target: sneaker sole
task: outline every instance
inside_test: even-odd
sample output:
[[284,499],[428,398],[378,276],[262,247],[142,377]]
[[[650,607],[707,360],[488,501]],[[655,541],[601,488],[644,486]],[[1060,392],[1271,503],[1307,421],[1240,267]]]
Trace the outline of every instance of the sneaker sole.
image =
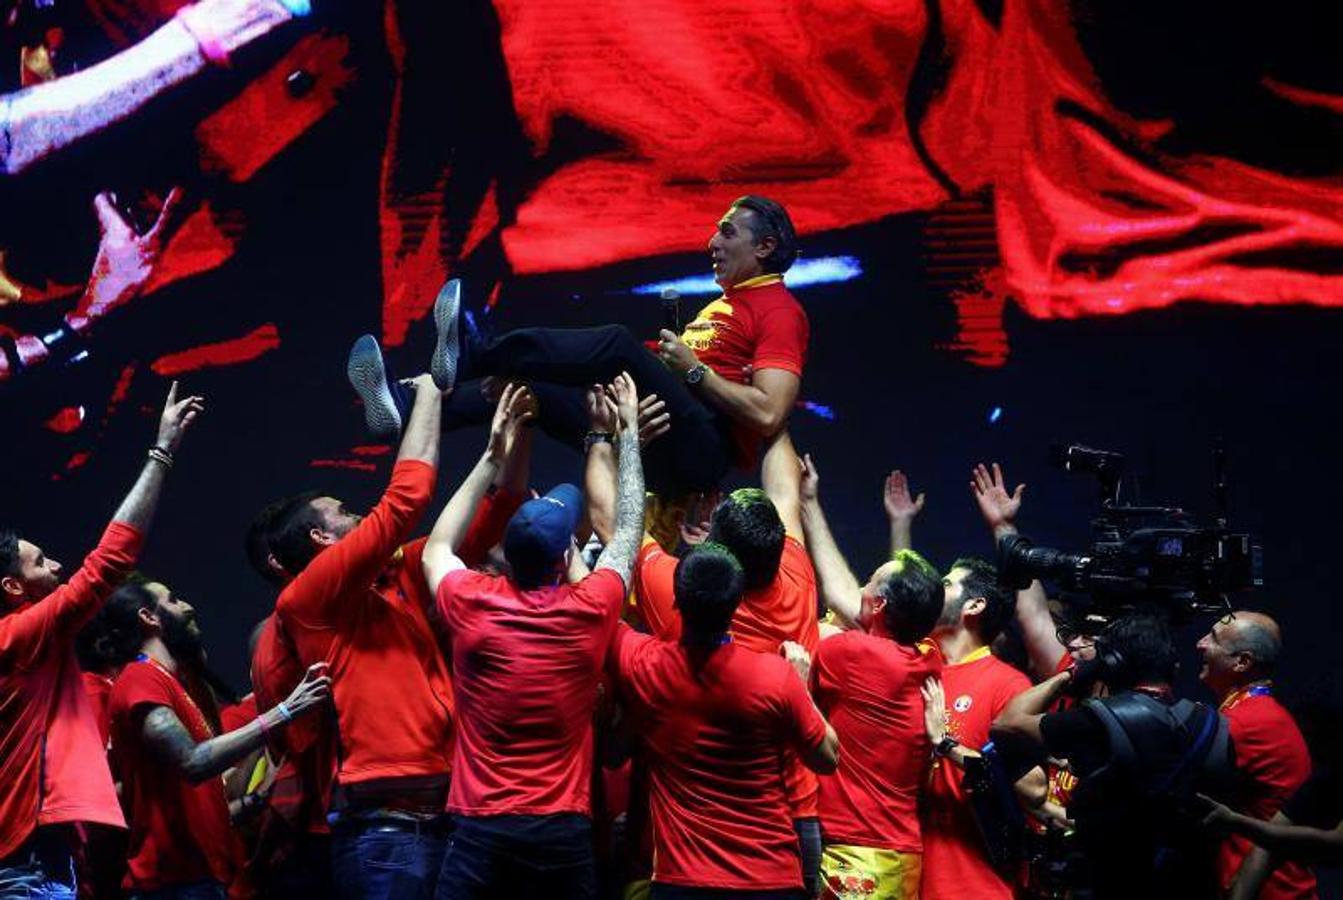
[[400,434],[403,423],[392,396],[381,351],[372,335],[364,335],[357,340],[351,349],[347,364],[347,376],[353,388],[363,401],[366,424],[372,434],[379,437],[394,437]]
[[460,350],[459,332],[459,314],[461,306],[461,280],[454,278],[446,282],[437,296],[434,307],[434,318],[437,334],[435,347],[431,362],[431,375],[438,389],[446,392],[456,385]]

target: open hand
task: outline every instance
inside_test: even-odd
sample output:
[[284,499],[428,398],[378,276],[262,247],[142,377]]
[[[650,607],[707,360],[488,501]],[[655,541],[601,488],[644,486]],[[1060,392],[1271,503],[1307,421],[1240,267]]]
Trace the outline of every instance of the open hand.
[[646,448],[655,440],[664,435],[671,429],[670,413],[666,411],[666,404],[655,394],[649,394],[639,400],[639,413],[638,418],[640,442],[641,447]]
[[972,480],[970,486],[985,522],[994,530],[1006,526],[1012,526],[1021,505],[1025,485],[1020,483],[1012,493],[1008,493],[1000,466],[995,461],[991,471],[982,464],[978,464],[972,472]]
[[157,446],[171,453],[176,452],[187,429],[205,408],[203,397],[196,395],[189,396],[182,400],[177,399],[178,382],[173,380],[161,417],[156,442]]
[[511,452],[519,430],[525,424],[535,418],[538,408],[533,394],[527,386],[510,383],[506,385],[497,404],[491,425],[488,449],[490,454],[497,460],[506,459]]
[[594,432],[605,433],[614,433],[618,423],[618,414],[614,403],[600,385],[593,385],[586,393],[586,406],[589,419],[589,429]]
[[907,479],[902,471],[896,470],[889,474],[885,482],[883,495],[884,505],[889,519],[896,520],[912,520],[924,508],[925,494],[921,492],[912,500]]
[[84,298],[71,318],[75,321],[84,320],[80,324],[97,319],[134,298],[148,283],[160,259],[169,227],[176,219],[176,212],[181,202],[181,190],[174,187],[165,199],[156,220],[143,235],[138,233],[132,223],[116,208],[113,195],[108,191],[95,195],[94,206],[100,226],[100,241]]

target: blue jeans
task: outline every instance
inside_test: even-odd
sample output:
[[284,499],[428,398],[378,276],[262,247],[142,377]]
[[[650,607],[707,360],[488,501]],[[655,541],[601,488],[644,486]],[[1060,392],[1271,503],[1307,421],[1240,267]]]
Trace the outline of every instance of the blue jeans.
[[428,900],[432,898],[446,847],[446,825],[442,820],[418,823],[409,820],[370,818],[343,822],[334,826],[331,853],[337,896],[351,900]]
[[138,892],[129,894],[126,900],[227,900],[227,891],[223,885],[213,879],[170,886],[147,892]]
[[799,839],[804,888],[807,897],[812,898],[817,896],[820,884],[820,864],[822,853],[822,843],[819,820],[815,817],[794,819],[795,830]]
[[67,834],[61,828],[40,828],[20,848],[0,862],[0,900],[73,900],[76,896],[76,882],[72,855]]
[[591,900],[597,895],[591,821],[580,814],[534,815],[454,816],[455,827],[444,859],[435,900],[496,900],[500,898],[544,897],[548,900]]

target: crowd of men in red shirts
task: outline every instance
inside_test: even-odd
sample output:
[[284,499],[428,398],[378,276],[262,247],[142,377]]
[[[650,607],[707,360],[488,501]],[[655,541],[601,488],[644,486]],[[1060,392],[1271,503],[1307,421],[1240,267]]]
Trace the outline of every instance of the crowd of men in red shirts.
[[[897,471],[884,486],[893,539],[890,557],[860,583],[834,540],[820,501],[818,466],[796,452],[784,424],[802,378],[807,318],[782,281],[797,251],[791,223],[778,203],[747,196],[727,210],[708,246],[723,293],[680,333],[662,332],[655,355],[607,328],[586,336],[533,330],[474,345],[462,329],[454,291],[440,298],[434,371],[400,384],[387,376],[380,354],[351,357],[365,403],[393,420],[401,439],[387,490],[366,516],[319,492],[286,497],[259,513],[246,539],[250,563],[277,588],[274,611],[252,634],[252,694],[221,709],[205,668],[194,608],[170,586],[132,574],[184,434],[205,404],[172,388],[144,468],[94,550],[71,577],[32,540],[0,532],[0,896],[180,898],[271,896],[412,897],[1010,897],[1042,887],[987,853],[964,774],[1033,692],[1065,682],[1092,650],[1087,639],[1059,636],[1042,586],[1006,592],[989,562],[967,556],[940,573],[911,547],[911,523],[923,505]],[[1241,776],[1229,805],[1256,820],[1272,819],[1311,773],[1305,741],[1271,687],[1282,638],[1270,617],[1243,611],[1218,622],[1199,643],[1203,680],[1222,704]],[[445,409],[472,374],[499,381],[482,455],[421,538],[412,536],[433,503]],[[533,425],[546,425],[546,395],[512,378],[576,391],[586,415],[584,482],[533,495],[527,482]],[[1268,858],[1244,837],[1220,843],[1219,888],[1247,896],[1310,897],[1316,889],[1309,869]],[[1041,833],[1067,832],[1073,775],[1063,763],[1030,767],[1012,788]],[[761,483],[704,503],[646,505],[646,469],[665,491],[758,456]],[[971,492],[995,537],[1012,530],[1023,499],[995,466],[972,472]],[[678,428],[720,432],[708,465],[679,465]],[[1076,724],[1076,710],[1037,726],[1046,743]],[[1008,634],[1020,639],[1022,668],[1009,664]]]

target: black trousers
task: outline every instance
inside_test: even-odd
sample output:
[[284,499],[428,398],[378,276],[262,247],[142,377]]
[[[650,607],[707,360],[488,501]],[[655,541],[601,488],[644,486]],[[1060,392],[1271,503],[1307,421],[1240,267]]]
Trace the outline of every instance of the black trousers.
[[[589,427],[583,391],[594,384],[607,384],[624,370],[633,377],[641,396],[657,393],[670,416],[671,430],[643,453],[647,487],[665,495],[715,490],[732,464],[733,448],[726,420],[698,399],[680,377],[672,372],[623,326],[613,325],[585,329],[527,328],[509,332],[472,351],[466,361],[465,378],[476,379],[486,376],[522,379],[531,384],[540,405],[539,425],[554,438],[579,447]],[[487,420],[491,410],[476,387],[467,382],[449,398],[445,412],[446,426]]]

